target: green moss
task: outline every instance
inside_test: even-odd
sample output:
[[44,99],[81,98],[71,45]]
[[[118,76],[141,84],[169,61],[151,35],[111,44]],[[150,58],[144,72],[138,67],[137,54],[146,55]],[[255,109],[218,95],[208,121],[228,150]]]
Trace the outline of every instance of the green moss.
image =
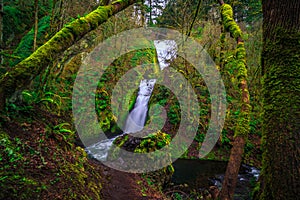
[[[240,136],[241,135],[247,137],[248,134],[250,130],[250,125],[249,127],[250,120],[249,109],[245,110],[247,111],[240,112],[239,117],[238,115],[238,120],[237,120],[234,133],[235,133],[234,137]],[[250,105],[248,105],[248,108],[250,108]]]
[[[122,1],[122,5],[118,6],[121,8],[115,9],[113,5],[107,6],[100,6],[94,11],[89,14],[85,17],[82,17],[72,22],[68,25],[62,29],[52,37],[49,41],[39,48],[32,54],[27,58],[21,62],[12,70],[4,75],[0,82],[1,87],[0,91],[4,93],[2,101],[0,102],[1,104],[5,103],[5,99],[13,94],[17,90],[29,84],[31,80],[37,76],[43,71],[47,68],[47,66],[63,52],[90,31],[95,29],[98,25],[104,22],[113,14],[124,8],[129,4],[134,2]],[[0,108],[3,108],[3,105],[0,105]]]
[[[98,116],[99,122],[101,127],[104,132],[121,132],[121,128],[117,126],[117,121],[119,125],[125,124],[127,116],[127,112],[121,112],[116,109],[116,113],[112,114],[111,101],[112,92],[116,88],[114,88],[118,81],[130,70],[138,66],[143,65],[148,65],[152,66],[153,61],[157,60],[154,44],[146,44],[153,48],[149,48],[130,52],[121,56],[115,60],[113,64],[106,69],[100,80],[96,94],[96,109]],[[135,71],[131,74],[136,76],[132,79],[141,78],[150,75],[154,75],[157,70],[158,72],[159,66],[154,64],[154,67],[146,67]],[[138,88],[133,88],[129,90],[128,89],[127,94],[132,94],[131,96],[127,96],[120,101],[124,102],[129,102],[129,105],[125,105],[123,109],[128,109],[125,111],[131,111],[134,106],[138,91]],[[130,88],[132,83],[125,83],[129,85],[125,85],[121,86],[124,88]]]
[[171,139],[170,135],[167,134],[160,131],[159,131],[154,134],[152,134],[142,139],[141,143],[135,148],[134,152],[137,153],[146,153],[155,151],[155,150],[163,148],[165,146],[170,144]]
[[128,139],[128,135],[124,135],[126,136],[122,138],[121,137],[117,138],[114,142],[114,144],[117,144],[117,146],[122,147],[124,144]]
[[[11,122],[3,122],[7,128],[6,123],[14,123],[14,130],[10,130],[4,131],[0,125],[0,192],[0,199],[45,199],[49,198],[54,199],[101,199],[101,177],[97,168],[89,163],[86,152],[81,148],[73,145],[69,146],[60,139],[59,140],[57,130],[62,134],[71,132],[63,126],[67,123],[56,125],[54,129],[44,127],[42,121],[37,121],[30,123],[26,117],[25,122],[16,122],[12,116]],[[20,138],[14,138],[10,135],[16,135],[19,134]],[[49,119],[44,123],[51,124]],[[36,118],[39,118],[39,114]]]
[[[233,11],[231,6],[227,4],[223,4],[221,7],[222,22],[225,30],[229,32],[232,37],[238,41],[236,49],[236,53],[233,60],[226,65],[233,65],[231,70],[235,73],[234,76],[237,80],[237,83],[239,87],[239,91],[241,96],[240,104],[240,110],[236,124],[234,135],[235,137],[240,136],[247,138],[250,128],[250,109],[251,107],[249,102],[250,96],[249,98],[249,93],[247,85],[248,78],[247,73],[248,73],[246,65],[246,52],[244,42],[241,42],[240,39],[242,35],[242,31],[234,20],[233,17]],[[223,32],[220,39],[223,44],[225,41],[225,36]]]
[[239,83],[242,79],[246,79],[247,77],[246,59],[246,51],[243,42],[239,42],[236,49],[236,53],[237,67],[238,71],[236,76],[239,81]]
[[263,99],[262,146],[264,150],[263,156],[262,169],[261,190],[262,194],[256,199],[294,199],[299,189],[293,177],[299,177],[299,171],[295,170],[298,167],[296,163],[299,161],[299,132],[300,128],[299,117],[299,110],[300,100],[299,96],[300,88],[300,64],[299,60],[300,50],[300,32],[296,29],[288,29],[277,26],[274,30],[268,33],[269,35],[265,42],[262,56],[264,69]]
[[[13,55],[19,56],[21,58],[14,60],[11,64],[10,62],[10,66],[13,66],[20,62],[23,58],[24,59],[30,55],[33,51],[33,45],[34,33],[34,29],[32,28],[22,39],[19,44],[15,51],[14,50]],[[50,20],[50,16],[46,16],[39,20],[38,27],[39,27],[38,30],[37,41],[41,42],[42,41],[44,40],[46,33],[49,28]]]
[[1,130],[0,126],[0,163],[1,161],[0,170],[0,187],[1,191],[0,195],[0,199],[31,199],[36,197],[42,190],[46,189],[44,184],[40,183],[29,175],[25,173],[24,167],[24,163],[26,160],[24,157],[24,145],[19,138],[11,139],[7,133]]
[[166,169],[169,173],[173,174],[175,171],[174,167],[172,166],[174,165],[169,165],[169,167],[168,165]]
[[[100,192],[98,191],[100,191],[102,187],[100,182],[89,181],[87,180],[89,176],[89,171],[90,167],[85,164],[87,160],[85,152],[83,155],[81,150],[79,150],[79,154],[77,158],[77,161],[73,163],[65,163],[65,164],[61,166],[60,172],[60,176],[63,176],[65,180],[70,180],[72,184],[72,187],[66,188],[67,190],[68,196],[65,196],[64,199],[90,199],[92,195],[94,199],[101,199]],[[91,192],[91,194],[84,193],[79,191],[85,190],[85,188],[88,188]],[[96,176],[96,177],[98,181],[102,179],[101,178],[98,173],[93,175]]]
[[221,6],[221,10],[222,22],[224,27],[226,31],[230,32],[231,36],[236,39],[242,36],[242,32],[238,25],[236,23],[233,18],[233,12],[232,7],[228,4],[224,4]]
[[[146,137],[142,139],[139,145],[135,148],[134,152],[137,153],[146,153],[153,152],[169,145],[171,140],[171,136],[167,134],[160,131],[157,132]],[[174,168],[171,164],[156,171],[143,174],[143,175],[146,180],[160,189],[161,189],[167,184],[169,184],[173,173],[174,173]],[[165,162],[167,163],[171,163],[171,160],[167,161]],[[158,158],[154,159],[155,160]]]

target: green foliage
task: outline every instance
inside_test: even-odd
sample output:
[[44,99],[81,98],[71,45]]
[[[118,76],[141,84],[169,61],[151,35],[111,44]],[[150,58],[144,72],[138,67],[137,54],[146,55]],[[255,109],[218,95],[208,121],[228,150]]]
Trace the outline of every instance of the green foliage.
[[159,131],[154,134],[152,134],[143,139],[139,145],[138,145],[134,151],[134,152],[139,153],[151,152],[162,148],[165,146],[170,144],[171,139],[170,135],[167,134],[160,131]]
[[[0,193],[0,198],[3,199],[7,198],[9,196],[18,199],[26,199],[34,197],[36,194],[34,193],[39,193],[46,188],[46,186],[38,182],[27,175],[26,176],[22,170],[19,170],[23,168],[24,162],[26,163],[26,160],[24,156],[24,151],[25,147],[21,140],[18,138],[11,139],[7,134],[0,129],[0,162],[2,163],[0,166],[0,188],[6,188]],[[32,151],[31,150],[32,154],[36,154],[36,151]],[[18,193],[17,191],[22,191],[22,193]]]
[[197,133],[194,139],[196,141],[200,143],[202,143],[204,140],[206,135],[202,133]]
[[[34,1],[23,0],[21,1],[8,1],[4,0],[4,4],[3,11],[4,12],[3,19],[3,31],[4,49],[11,53],[15,48],[18,44],[20,39],[30,31],[34,22]],[[39,1],[38,18],[41,19],[46,16],[48,16],[51,12],[53,0],[47,1]],[[11,55],[6,57],[11,58]]]
[[[16,88],[20,88],[24,87],[27,83],[37,76],[44,72],[48,65],[56,58],[65,50],[72,45],[86,34],[91,31],[97,28],[101,24],[105,22],[112,13],[113,9],[113,6],[107,6],[103,7],[100,7],[86,16],[76,20],[72,22],[67,26],[62,29],[57,33],[47,42],[28,57],[18,64],[8,73],[4,74],[3,79],[0,80],[1,85],[0,92],[3,93],[3,99],[5,99],[9,96],[13,94]],[[5,103],[3,100],[1,104]],[[114,10],[116,12],[118,10]]]
[[242,33],[239,27],[236,23],[233,18],[233,12],[232,7],[228,4],[224,4],[221,6],[221,10],[222,20],[223,24],[226,31],[230,32],[231,35],[236,39],[242,36]]
[[51,124],[52,119],[49,119],[45,128],[41,121],[34,121],[33,123],[13,121],[15,130],[9,130],[11,135],[15,135],[20,134],[20,138],[16,137],[12,138],[0,127],[0,186],[1,191],[0,195],[0,199],[43,199],[49,196],[49,191],[52,198],[56,199],[60,196],[64,199],[100,199],[101,182],[101,178],[95,167],[88,163],[87,156],[83,148],[74,146],[74,132],[72,131],[69,123],[61,123],[50,128],[46,128]]
[[180,114],[181,112],[179,104],[175,105],[177,104],[173,105],[171,105],[168,113],[167,114],[169,120],[171,124],[178,124],[180,122],[181,118],[181,114]]
[[23,90],[22,93],[21,99],[24,105],[22,105],[18,106],[13,104],[9,104],[10,107],[16,110],[29,110],[33,107],[32,106],[36,104],[41,106],[45,108],[48,111],[60,115],[62,108],[62,97],[52,92],[47,92],[40,94],[36,93],[38,92],[27,90]]
[[[156,56],[155,49],[142,49],[144,50],[133,51],[124,55],[120,57],[114,61],[111,66],[107,67],[100,80],[98,86],[96,94],[96,111],[98,115],[100,126],[104,132],[121,132],[120,126],[119,128],[116,122],[118,121],[119,124],[124,124],[127,116],[121,114],[116,111],[118,113],[112,114],[111,101],[112,91],[116,92],[115,87],[117,83],[125,74],[129,70],[140,65],[150,64],[156,60]],[[115,93],[115,98],[119,98],[120,104],[125,102],[123,101],[128,101],[128,105],[124,105],[124,109],[129,112],[133,109],[137,96],[138,91],[138,87],[131,90],[127,89],[131,87],[133,83],[128,82],[127,85],[122,85],[127,91],[128,96],[124,97],[120,95],[119,97]],[[148,71],[145,70],[144,72],[135,72],[139,79],[146,75]],[[134,76],[133,79],[137,79]]]
[[59,139],[60,139],[64,142],[70,147],[72,147],[74,143],[75,139],[75,133],[72,129],[71,131],[71,125],[68,123],[62,123],[53,127],[53,132],[56,138],[58,135]]
[[128,140],[129,136],[127,135],[123,136],[125,137],[119,137],[114,140],[114,145],[115,143],[118,147],[122,147],[127,140]]
[[254,147],[254,144],[252,143],[248,140],[245,145],[244,149],[246,154],[247,154],[247,153],[252,151]]
[[3,132],[1,132],[1,141],[0,139],[1,152],[0,161],[4,162],[3,161],[4,159],[8,160],[8,164],[1,166],[1,171],[6,170],[12,166],[14,167],[14,168],[18,166],[18,161],[22,161],[23,159],[23,157],[21,151],[22,144],[19,138],[15,138],[14,141],[11,141],[7,134]]
[[230,3],[232,5],[233,9],[236,14],[236,18],[238,22],[244,21],[249,25],[251,26],[256,22],[262,19],[262,3],[261,1],[253,0],[231,0]]
[[58,95],[51,92],[47,92],[45,93],[44,93],[40,99],[35,102],[39,103],[43,103],[48,109],[49,110],[51,110],[50,105],[54,105],[56,109],[55,109],[58,113],[56,114],[60,114],[61,107],[62,97],[61,97]]
[[196,9],[198,2],[198,0],[183,1],[177,0],[171,0],[170,2],[169,0],[165,8],[162,13],[162,15],[157,17],[157,24],[161,26],[168,27],[182,28],[183,27],[189,28],[191,22],[194,16],[194,13]]
[[228,131],[225,129],[223,129],[221,133],[221,139],[220,139],[223,145],[229,145],[231,141],[228,137]]
[[7,5],[9,6],[4,6],[3,11],[5,14],[3,17],[3,24],[4,28],[3,31],[3,40],[6,41],[7,45],[14,39],[13,34],[20,34],[26,30],[26,25],[30,23],[28,21],[24,21],[28,18],[25,18],[24,13],[16,7],[15,6],[11,6]]
[[[20,59],[17,59],[10,63],[11,66],[13,66],[20,62],[22,60],[29,56],[33,51],[34,30],[34,28],[33,27],[27,34],[23,37],[18,46],[15,50],[13,54],[20,57]],[[50,20],[50,16],[46,16],[39,20],[38,27],[38,31],[37,40],[39,43],[38,45],[39,47],[42,43],[49,29]]]
[[[247,73],[248,73],[246,65],[246,51],[244,46],[244,42],[239,41],[237,45],[235,54],[226,57],[226,54],[224,59],[225,65],[225,69],[229,69],[229,72],[226,72],[232,77],[231,79],[235,86],[239,86],[240,105],[240,110],[235,112],[239,112],[239,116],[235,125],[235,137],[241,135],[247,138],[250,128],[249,124],[250,122],[250,109],[251,107],[249,101],[249,92],[247,86],[248,77]],[[233,14],[232,7],[227,4],[223,4],[221,7],[222,20],[224,28],[236,39],[240,38],[243,35],[239,27],[233,18]],[[221,38],[224,43],[225,39]],[[242,88],[241,85],[245,85]]]
[[182,200],[182,198],[180,194],[176,192],[172,195],[172,196],[174,200]]
[[250,126],[249,125],[250,121],[249,117],[250,118],[249,110],[246,111],[242,112],[240,112],[240,113],[237,120],[235,130],[235,137],[239,135],[241,135],[247,137],[248,134],[250,130]]

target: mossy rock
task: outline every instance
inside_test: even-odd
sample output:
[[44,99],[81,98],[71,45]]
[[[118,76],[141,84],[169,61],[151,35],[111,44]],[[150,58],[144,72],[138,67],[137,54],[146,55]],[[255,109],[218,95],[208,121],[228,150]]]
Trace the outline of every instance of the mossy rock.
[[[141,138],[126,134],[121,136],[114,141],[114,144],[123,149],[135,153],[146,153],[153,152],[162,148],[169,145],[171,140],[171,136],[167,134],[160,131],[156,132],[145,137]],[[149,184],[153,184],[161,189],[170,183],[173,172],[174,174],[174,169],[171,164],[167,166],[153,172],[143,173],[143,177],[146,179]],[[115,148],[111,150],[109,157],[110,156],[114,157],[115,159],[122,158],[122,155],[119,154],[119,148]],[[154,160],[158,158],[155,157],[149,158]],[[171,160],[168,161],[171,163]],[[140,167],[140,162],[139,165]]]

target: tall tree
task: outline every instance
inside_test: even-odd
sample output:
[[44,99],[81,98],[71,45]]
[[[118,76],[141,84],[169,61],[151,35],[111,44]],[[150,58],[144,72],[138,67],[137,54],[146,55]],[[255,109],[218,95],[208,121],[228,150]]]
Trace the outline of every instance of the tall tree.
[[235,59],[236,59],[236,64],[237,72],[236,76],[238,81],[239,90],[241,94],[240,107],[240,111],[236,125],[234,133],[234,137],[233,146],[231,150],[230,156],[221,190],[220,197],[221,200],[229,200],[233,199],[234,192],[236,187],[239,169],[242,161],[242,157],[244,150],[245,142],[248,136],[249,129],[250,113],[250,100],[247,82],[248,82],[247,78],[246,57],[246,53],[243,40],[242,39],[242,32],[237,24],[234,19],[233,10],[229,4],[225,4],[223,0],[219,0],[221,7],[221,11],[222,23],[224,27],[224,30],[229,32],[231,36],[235,39],[237,43]]
[[33,51],[35,51],[37,46],[37,42],[38,26],[38,0],[35,0],[34,5],[34,25],[35,23],[34,28],[34,34],[33,47]]
[[260,184],[260,192],[255,199],[264,200],[270,199],[275,200],[290,200],[299,199],[300,187],[300,95],[300,0],[262,0],[263,10],[263,43],[262,62],[264,73],[263,96],[264,100],[263,109],[263,152],[263,162],[261,179]]
[[3,57],[2,53],[4,52],[2,52],[4,47],[3,44],[3,13],[4,15],[3,10],[4,3],[3,5],[3,0],[0,0],[0,65],[4,64],[3,63]]

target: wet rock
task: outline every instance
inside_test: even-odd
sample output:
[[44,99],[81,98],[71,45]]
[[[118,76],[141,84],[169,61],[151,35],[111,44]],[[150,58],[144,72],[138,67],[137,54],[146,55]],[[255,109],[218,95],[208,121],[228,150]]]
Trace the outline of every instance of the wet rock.
[[[117,147],[111,149],[107,160],[116,161],[122,159],[122,163],[118,162],[125,169],[127,164],[129,169],[135,166],[138,169],[144,168],[151,172],[143,173],[144,178],[151,184],[154,184],[160,188],[163,188],[169,184],[170,184],[174,169],[171,164],[171,156],[164,156],[159,157],[161,154],[148,154],[160,149],[165,146],[169,144],[171,138],[166,134],[159,131],[155,133],[143,138],[139,138],[128,134],[124,134],[115,140],[114,143]],[[149,162],[156,164],[157,163],[156,167],[160,169],[153,171],[149,169]],[[141,155],[140,159],[135,159],[139,154]],[[128,152],[132,152],[134,154],[128,154]],[[121,149],[125,150],[126,152],[119,150]],[[160,166],[166,166],[161,168]]]

